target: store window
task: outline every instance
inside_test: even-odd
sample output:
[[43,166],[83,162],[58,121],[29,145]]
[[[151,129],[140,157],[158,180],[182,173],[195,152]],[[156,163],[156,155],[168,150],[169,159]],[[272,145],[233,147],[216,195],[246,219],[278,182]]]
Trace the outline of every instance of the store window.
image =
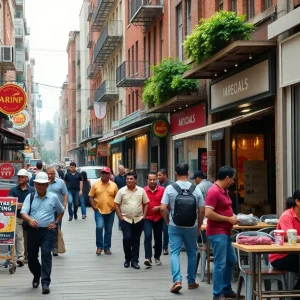
[[295,174],[294,179],[295,177],[294,184],[294,189],[299,189],[300,187],[300,136],[300,89],[300,85],[294,87],[294,119],[295,121],[294,126],[295,130],[294,135],[295,144],[294,155],[295,166],[294,170]]

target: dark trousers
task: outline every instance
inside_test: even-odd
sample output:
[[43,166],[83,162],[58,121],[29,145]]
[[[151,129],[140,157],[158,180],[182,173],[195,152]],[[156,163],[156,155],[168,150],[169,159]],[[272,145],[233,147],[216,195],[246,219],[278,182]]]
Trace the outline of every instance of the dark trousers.
[[[51,280],[50,276],[52,267],[52,260],[51,251],[54,239],[56,234],[55,230],[49,230],[46,228],[41,228],[37,229],[31,228],[27,232],[27,240],[28,260],[28,264],[30,271],[33,275],[36,280],[37,280],[41,277],[42,284],[50,284]],[[41,248],[41,265],[38,258],[39,254],[39,248]]]
[[125,260],[132,263],[138,263],[139,261],[139,257],[140,239],[144,224],[144,220],[143,219],[137,223],[129,223],[124,220],[121,221],[121,226],[123,234],[123,247],[125,256]]
[[155,222],[151,220],[145,219],[144,222],[144,233],[145,237],[144,241],[145,255],[145,259],[151,259],[152,257],[152,232],[153,230],[154,238],[154,258],[159,259],[161,255],[162,251],[162,236],[163,220],[162,218]]
[[163,223],[163,248],[164,250],[168,250],[169,238],[168,230],[168,226],[165,222],[164,220]]

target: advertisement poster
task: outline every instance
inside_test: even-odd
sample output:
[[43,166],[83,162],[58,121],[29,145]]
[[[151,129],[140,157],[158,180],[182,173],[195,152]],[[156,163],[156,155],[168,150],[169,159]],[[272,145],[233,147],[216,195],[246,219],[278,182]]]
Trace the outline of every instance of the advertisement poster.
[[0,245],[14,245],[15,243],[15,228],[16,226],[17,198],[11,197],[0,197]]

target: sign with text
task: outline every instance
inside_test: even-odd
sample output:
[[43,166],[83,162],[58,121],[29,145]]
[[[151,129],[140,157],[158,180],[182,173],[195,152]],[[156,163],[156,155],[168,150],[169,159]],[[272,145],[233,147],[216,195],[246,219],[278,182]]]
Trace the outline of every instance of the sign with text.
[[14,245],[15,241],[15,230],[16,224],[17,198],[11,197],[0,197],[0,245]]
[[211,132],[211,140],[213,141],[222,140],[224,137],[224,128],[222,128]]
[[5,143],[7,144],[3,144],[3,150],[24,150],[25,146],[24,144],[20,143]]
[[164,119],[158,119],[154,121],[153,122],[151,128],[153,133],[156,137],[163,138],[167,137],[168,133],[169,135],[169,130],[170,126],[168,121]]
[[206,108],[204,103],[202,103],[195,106],[190,107],[179,112],[171,115],[171,134],[173,135],[188,131],[202,127],[206,126]]
[[29,123],[30,119],[28,112],[25,110],[24,110],[19,113],[13,116],[12,120],[13,122],[13,127],[17,129],[22,129],[26,127]]
[[97,156],[108,156],[109,154],[109,149],[108,144],[100,144],[99,146],[98,144],[97,151]]
[[0,183],[5,182],[7,182],[17,184],[18,180],[17,175],[18,171],[22,168],[22,162],[12,161],[0,161]]

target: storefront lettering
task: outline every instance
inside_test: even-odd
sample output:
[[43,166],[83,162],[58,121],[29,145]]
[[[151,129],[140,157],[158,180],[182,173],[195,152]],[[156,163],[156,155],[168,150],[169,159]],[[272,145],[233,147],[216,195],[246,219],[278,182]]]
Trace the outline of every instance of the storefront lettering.
[[196,119],[195,114],[192,115],[187,117],[186,117],[178,119],[178,126],[183,126],[189,124],[195,123]]
[[244,78],[246,79],[240,80],[234,83],[223,88],[223,97],[226,97],[237,94],[244,91],[248,89],[248,78]]

